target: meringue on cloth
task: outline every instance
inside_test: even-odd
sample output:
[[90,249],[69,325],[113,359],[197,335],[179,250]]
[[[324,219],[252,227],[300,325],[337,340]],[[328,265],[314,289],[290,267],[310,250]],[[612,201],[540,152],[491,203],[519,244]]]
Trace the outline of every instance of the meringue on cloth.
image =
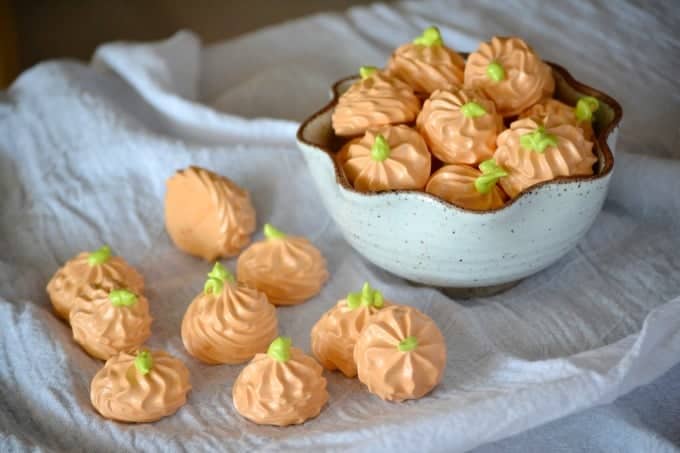
[[492,157],[496,147],[496,137],[503,129],[503,117],[497,113],[494,102],[478,91],[461,89],[456,91],[435,91],[425,103],[417,119],[417,128],[427,143],[432,153],[443,162],[450,163],[477,164]]
[[386,190],[407,189],[422,189],[427,182],[431,169],[431,156],[424,140],[414,129],[401,125],[368,130],[364,136],[350,141],[338,152],[337,159],[349,181],[356,190],[369,192]]
[[314,355],[327,370],[340,370],[346,377],[354,377],[357,373],[353,355],[355,343],[361,332],[372,316],[391,303],[384,301],[381,293],[371,288],[368,283],[365,283],[361,292],[349,293],[346,299],[341,300],[332,308],[325,313],[314,326],[311,331],[311,345]]
[[327,382],[323,375],[323,368],[311,357],[291,345],[291,338],[279,337],[271,343],[266,353],[256,355],[253,359],[240,373],[233,386],[233,402],[236,409],[242,416],[258,424],[282,426],[302,423],[309,419],[317,416],[328,400]]
[[142,276],[122,258],[117,256],[111,256],[111,249],[107,246],[103,246],[94,252],[83,252],[65,263],[55,274],[48,283],[46,289],[56,314],[60,317],[68,321],[71,310],[77,297],[82,294],[86,299],[91,299],[94,291],[101,289],[107,291],[121,287],[126,287],[138,294],[144,291],[144,281]]
[[502,177],[508,175],[505,171],[497,166],[492,159],[480,164],[480,170],[466,165],[447,165],[434,172],[425,188],[427,192],[462,208],[477,211],[485,211],[499,208],[503,206],[507,197],[496,183]]
[[140,423],[151,422],[174,413],[186,403],[186,396],[191,388],[188,369],[181,361],[165,352],[159,350],[153,351],[143,350],[135,354],[123,352],[107,361],[104,366],[94,377],[91,383],[90,398],[95,409],[106,418],[119,421]]
[[529,117],[513,122],[509,128],[499,135],[497,142],[498,147],[494,155],[494,161],[508,173],[499,181],[503,189],[511,198],[515,198],[521,191],[533,185],[559,177],[570,176],[585,176],[593,174],[593,166],[597,159],[592,151],[593,143],[585,139],[582,129],[567,124],[555,125],[538,123]]
[[421,36],[417,38],[411,43],[403,45],[396,49],[389,60],[387,72],[409,84],[417,94],[429,94],[439,89],[444,90],[452,90],[461,87],[463,83],[465,61],[459,54],[445,46],[437,27],[428,27]]
[[190,304],[183,318],[181,329],[181,337],[187,351],[196,358],[208,364],[235,364],[244,362],[253,358],[255,354],[265,352],[270,344],[278,335],[278,325],[275,307],[269,303],[266,294],[236,283],[233,277],[220,263],[216,263],[209,274],[203,290]]
[[555,83],[550,66],[543,62],[530,46],[520,39],[515,37],[493,37],[491,41],[482,43],[477,51],[470,54],[466,63],[464,77],[464,84],[465,88],[479,89],[495,102],[497,110],[502,116],[514,116],[543,99],[551,96],[555,88]]
[[208,261],[213,261],[219,257],[227,257],[235,255],[248,244],[256,223],[256,214],[247,191],[241,188],[227,178],[202,168],[192,166],[178,172],[168,179],[165,200],[165,223],[167,231],[173,242],[179,249],[189,254],[200,257]]
[[237,278],[239,282],[265,293],[272,304],[277,305],[293,305],[300,304],[319,293],[329,276],[326,266],[326,261],[317,248],[305,238],[301,237],[288,236],[267,223],[264,227],[265,240],[253,244],[249,247],[239,256],[237,264]]
[[355,347],[354,356],[357,367],[359,380],[366,385],[370,391],[385,400],[396,401],[419,398],[430,392],[442,379],[446,363],[447,350],[445,340],[435,322],[423,313],[412,307],[400,305],[393,305],[382,310],[373,316],[360,335]]
[[420,108],[420,101],[411,88],[407,84],[396,78],[379,71],[375,67],[365,67],[360,69],[361,79],[355,83],[344,93],[339,98],[332,115],[332,126],[336,135],[349,137],[362,134],[369,128],[392,124],[409,123],[415,120]]
[[550,123],[555,125],[566,124],[572,125],[581,128],[584,132],[585,138],[592,141],[594,135],[592,123],[594,118],[593,113],[597,111],[599,107],[599,102],[595,97],[586,96],[579,99],[575,108],[564,103],[552,98],[545,99],[520,113],[519,119],[526,118],[530,118],[539,123]]
[[151,335],[151,328],[152,318],[149,312],[149,305],[147,300],[144,296],[125,289],[117,289],[112,291],[98,290],[94,291],[90,297],[83,295],[78,297],[75,304],[70,313],[70,323],[73,330],[73,338],[87,353],[96,358],[105,360],[122,352],[134,351],[145,343]]

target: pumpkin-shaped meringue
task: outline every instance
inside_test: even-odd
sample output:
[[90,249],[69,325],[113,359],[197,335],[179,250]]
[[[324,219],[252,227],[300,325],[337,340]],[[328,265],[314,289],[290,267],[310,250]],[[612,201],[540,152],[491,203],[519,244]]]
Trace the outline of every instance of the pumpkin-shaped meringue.
[[496,147],[496,137],[503,129],[503,117],[496,112],[495,104],[480,92],[462,89],[454,92],[446,91],[435,91],[425,103],[417,119],[417,129],[424,138],[433,154],[445,163],[459,163],[475,165],[492,157]]
[[46,289],[56,314],[60,317],[68,321],[71,310],[78,296],[82,295],[90,300],[96,290],[108,291],[122,287],[126,287],[138,294],[144,290],[144,281],[141,275],[121,257],[111,255],[111,249],[107,246],[103,246],[94,252],[83,252],[67,262],[55,274],[48,283]]
[[425,188],[427,192],[458,206],[467,209],[477,211],[483,211],[495,209],[502,207],[507,197],[496,183],[502,177],[507,175],[506,171],[496,165],[494,160],[490,159],[481,163],[479,170],[466,165],[447,165],[434,172]]
[[329,276],[326,266],[326,261],[317,248],[305,238],[301,237],[288,236],[267,223],[264,227],[265,240],[253,244],[249,247],[239,256],[237,264],[237,277],[239,282],[265,293],[272,304],[276,305],[293,305],[300,304],[319,293]]
[[366,385],[370,391],[385,400],[396,401],[419,398],[430,392],[442,379],[446,363],[446,343],[439,329],[433,320],[416,309],[408,306],[394,305],[375,314],[360,335],[355,347],[354,356],[357,367],[359,380]]
[[580,128],[565,124],[557,126],[543,125],[530,118],[525,118],[512,123],[509,129],[500,134],[497,141],[498,147],[494,155],[495,162],[509,174],[500,179],[501,187],[513,199],[523,190],[538,183],[560,177],[593,175],[593,164],[598,160],[592,151],[593,143],[585,139],[583,132]]
[[311,345],[314,355],[327,370],[334,370],[339,369],[346,377],[354,377],[357,373],[353,355],[355,343],[361,332],[372,316],[384,307],[389,306],[388,302],[384,301],[381,293],[371,288],[368,283],[365,283],[361,292],[349,293],[347,298],[339,301],[335,306],[325,313],[315,325],[311,332]]
[[349,181],[357,190],[369,192],[388,190],[407,189],[423,189],[431,172],[431,156],[424,140],[413,128],[402,126],[388,126],[378,129],[368,130],[364,136],[350,141],[341,149],[337,156],[338,161]]
[[428,27],[422,34],[411,43],[403,45],[395,50],[388,63],[388,73],[406,82],[419,94],[428,95],[436,90],[453,90],[462,86],[463,80],[465,61],[458,53],[445,46],[437,27]]
[[165,198],[165,224],[169,235],[176,246],[182,251],[212,262],[219,257],[234,256],[248,244],[256,224],[256,215],[247,191],[241,188],[229,179],[202,168],[193,166],[179,171],[168,180]]
[[191,388],[188,369],[181,361],[163,351],[158,350],[154,351],[143,350],[135,354],[124,352],[109,359],[104,366],[94,377],[91,384],[90,397],[94,407],[103,417],[118,421],[142,423],[152,422],[176,412],[186,401],[186,396]]
[[266,294],[236,283],[233,277],[220,263],[216,263],[209,274],[203,290],[190,304],[184,316],[181,328],[181,336],[186,349],[191,355],[208,364],[235,364],[244,362],[253,358],[255,354],[265,352],[268,346],[278,335],[278,326],[275,307],[269,303]]
[[465,68],[464,84],[466,88],[479,89],[495,102],[497,110],[502,116],[514,116],[543,99],[552,95],[555,85],[551,69],[523,40],[513,37],[494,37],[490,42],[482,43],[478,50],[468,56]]
[[593,113],[599,109],[599,102],[595,97],[586,96],[579,99],[575,107],[570,106],[553,98],[547,98],[519,114],[519,119],[526,118],[530,118],[539,123],[555,125],[567,124],[581,128],[584,132],[585,138],[592,141],[594,135],[592,123],[593,119]]
[[92,293],[92,297],[82,295],[78,297],[75,304],[70,313],[70,323],[73,330],[73,338],[87,353],[96,358],[106,360],[122,352],[128,352],[136,350],[146,342],[151,334],[151,328],[152,318],[149,312],[149,305],[146,298],[127,289],[116,289],[111,291],[97,290]]
[[327,382],[323,375],[323,368],[311,357],[291,345],[290,338],[280,337],[273,341],[265,354],[257,354],[253,359],[240,373],[233,386],[233,400],[236,410],[244,417],[258,424],[284,426],[301,423],[318,415],[328,399]]
[[408,85],[396,78],[379,71],[373,67],[365,66],[360,69],[361,80],[355,83],[344,93],[340,97],[332,115],[332,126],[336,135],[349,137],[363,134],[367,129],[392,124],[409,123],[415,120],[420,108],[420,101]]

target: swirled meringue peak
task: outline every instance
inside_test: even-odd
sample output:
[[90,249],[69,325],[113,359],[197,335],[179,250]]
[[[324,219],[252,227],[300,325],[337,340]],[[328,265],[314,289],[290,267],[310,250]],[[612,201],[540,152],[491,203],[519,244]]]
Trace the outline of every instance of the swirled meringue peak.
[[570,106],[553,98],[547,98],[520,113],[519,119],[526,118],[532,118],[536,123],[549,124],[552,126],[567,124],[581,128],[584,132],[585,138],[592,141],[594,135],[592,122],[593,120],[593,113],[599,109],[599,101],[593,97],[587,96],[579,99],[575,107]]
[[137,349],[147,341],[151,334],[151,326],[152,320],[147,299],[142,295],[126,289],[117,289],[109,291],[98,289],[87,295],[81,294],[77,299],[70,313],[70,323],[73,330],[73,338],[87,353],[96,358],[105,360],[122,352],[129,352]]
[[291,345],[291,338],[279,337],[272,342],[266,353],[256,355],[253,359],[240,373],[233,386],[233,400],[236,410],[244,417],[258,424],[284,426],[301,423],[318,415],[328,399],[327,382],[323,375],[323,368],[311,357]]
[[168,180],[165,198],[165,222],[168,233],[175,245],[185,252],[213,262],[218,257],[234,256],[248,244],[256,223],[256,214],[247,191],[243,189],[227,178],[202,168],[192,166],[179,171]]
[[237,264],[237,277],[239,282],[265,293],[272,304],[276,305],[293,305],[300,304],[319,293],[328,278],[325,259],[314,245],[303,237],[288,236],[267,223],[264,228],[265,240],[253,244],[249,247],[239,256]]
[[348,294],[347,298],[341,300],[321,317],[312,329],[311,334],[311,345],[314,355],[327,370],[340,370],[346,377],[354,377],[357,373],[353,355],[354,347],[359,335],[372,316],[390,303],[384,300],[381,293],[371,288],[369,284],[365,283],[361,291]]
[[411,86],[416,93],[428,95],[437,90],[453,90],[462,86],[463,82],[465,61],[458,53],[445,46],[437,27],[427,27],[421,36],[417,38],[411,43],[403,45],[396,49],[389,60],[387,70],[389,74],[402,80]]
[[255,354],[265,352],[269,344],[278,336],[278,325],[275,307],[269,303],[266,295],[259,291],[236,283],[233,276],[219,263],[215,263],[213,270],[209,273],[204,289],[190,304],[183,318],[181,329],[181,336],[186,349],[191,355],[208,364],[235,364],[244,362],[253,358]]
[[92,298],[95,291],[100,289],[106,291],[122,287],[126,287],[136,293],[141,293],[144,288],[144,281],[141,275],[121,257],[113,256],[111,250],[108,246],[103,246],[94,252],[83,252],[67,262],[55,274],[48,283],[46,289],[56,314],[60,317],[68,321],[71,309],[75,303],[77,297],[81,296],[87,299]]
[[140,423],[152,422],[176,412],[186,401],[186,396],[191,388],[188,369],[181,361],[163,351],[141,350],[134,354],[123,352],[109,359],[104,366],[94,377],[91,384],[90,397],[94,407],[103,417],[119,421]]
[[403,189],[423,189],[431,172],[431,157],[426,144],[422,137],[413,129],[403,125],[399,126],[386,126],[376,129],[369,129],[364,136],[350,141],[338,153],[337,158],[349,181],[357,190],[369,192],[377,191]]
[[409,86],[397,78],[388,75],[372,67],[362,67],[360,71],[361,79],[355,83],[344,93],[340,97],[332,115],[332,126],[336,135],[349,137],[362,134],[369,128],[393,124],[408,123],[414,121],[420,108],[420,101]]
[[559,177],[572,176],[585,176],[593,174],[593,166],[597,160],[592,151],[593,143],[585,139],[583,129],[567,124],[553,126],[549,118],[545,124],[538,123],[529,117],[513,122],[509,128],[499,135],[497,142],[498,147],[494,155],[495,160],[508,174],[500,179],[501,187],[513,199],[523,190],[538,183]]
[[496,144],[497,135],[503,130],[503,117],[496,112],[495,104],[480,91],[462,89],[455,91],[435,91],[425,103],[417,119],[417,129],[424,138],[433,154],[445,163],[460,163],[474,165],[492,157]]
[[442,379],[446,363],[447,348],[445,340],[435,322],[423,313],[412,307],[400,305],[394,305],[381,310],[372,317],[361,333],[356,343],[354,354],[359,380],[366,385],[370,391],[385,400],[396,401],[419,398],[430,392]]
[[555,88],[555,84],[550,66],[543,62],[540,58],[523,40],[513,37],[493,37],[490,42],[482,43],[478,50],[468,56],[465,68],[464,83],[466,88],[478,89],[484,92],[496,105],[497,111],[503,116],[513,116],[528,108],[542,99],[551,96]]
[[434,172],[425,188],[427,192],[458,206],[467,209],[478,211],[485,211],[502,207],[507,197],[496,183],[502,177],[508,174],[491,159],[482,163],[479,170],[466,165],[447,165]]

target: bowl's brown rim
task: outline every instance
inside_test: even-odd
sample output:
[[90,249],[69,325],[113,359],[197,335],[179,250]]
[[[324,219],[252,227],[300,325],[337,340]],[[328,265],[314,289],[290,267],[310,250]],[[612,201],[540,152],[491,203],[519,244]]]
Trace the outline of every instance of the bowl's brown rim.
[[560,177],[534,185],[520,192],[518,196],[499,208],[483,211],[477,211],[463,208],[423,191],[417,190],[394,190],[375,192],[361,192],[353,188],[343,176],[335,158],[335,153],[329,147],[307,140],[304,136],[304,132],[307,126],[318,117],[335,107],[340,96],[339,87],[350,80],[359,78],[355,75],[342,78],[332,85],[333,97],[323,108],[304,120],[298,129],[296,136],[298,141],[326,153],[331,160],[335,170],[336,183],[345,189],[361,196],[372,197],[378,197],[389,194],[412,194],[420,196],[427,200],[436,202],[450,208],[468,213],[481,215],[493,213],[507,209],[521,198],[546,186],[588,182],[604,178],[610,174],[614,165],[614,156],[607,143],[608,137],[619,124],[623,115],[623,110],[620,104],[615,99],[603,92],[578,81],[563,67],[555,63],[547,62],[569,85],[577,91],[596,98],[610,106],[614,112],[614,117],[607,127],[600,131],[595,138],[604,160],[604,165],[601,171],[597,174],[586,176],[576,176]]

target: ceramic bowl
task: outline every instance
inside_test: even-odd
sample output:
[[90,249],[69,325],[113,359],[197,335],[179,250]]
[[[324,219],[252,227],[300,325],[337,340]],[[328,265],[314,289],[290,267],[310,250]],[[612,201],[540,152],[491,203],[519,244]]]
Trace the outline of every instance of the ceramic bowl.
[[427,285],[461,289],[461,295],[479,295],[496,292],[551,265],[575,246],[593,224],[605,200],[614,164],[613,152],[623,111],[617,101],[605,94],[574,80],[564,68],[551,63],[556,83],[556,98],[573,105],[580,96],[595,96],[601,102],[594,123],[596,134],[594,149],[599,161],[592,176],[559,178],[529,188],[505,206],[494,211],[478,212],[463,209],[424,192],[401,190],[376,193],[365,193],[354,190],[333,157],[343,141],[334,135],[331,125],[331,115],[339,97],[355,81],[356,77],[341,79],[332,88],[332,101],[301,124],[297,134],[297,141],[325,206],[349,243],[368,260],[381,268],[411,281]]

